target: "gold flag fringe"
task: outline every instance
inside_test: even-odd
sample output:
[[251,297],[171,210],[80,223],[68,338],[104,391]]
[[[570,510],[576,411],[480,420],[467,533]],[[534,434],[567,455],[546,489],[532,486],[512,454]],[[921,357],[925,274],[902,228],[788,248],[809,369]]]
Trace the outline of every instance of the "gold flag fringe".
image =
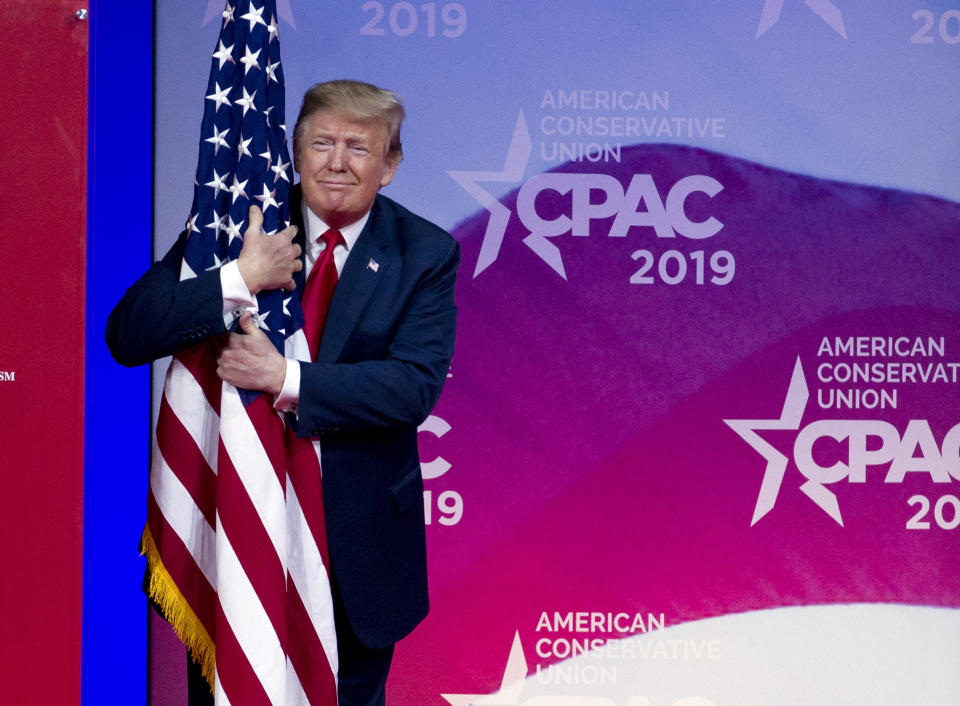
[[186,601],[162,562],[149,528],[145,525],[140,544],[140,553],[147,558],[147,592],[160,608],[164,617],[187,648],[193,660],[200,664],[203,675],[213,692],[215,669],[215,643],[201,622]]

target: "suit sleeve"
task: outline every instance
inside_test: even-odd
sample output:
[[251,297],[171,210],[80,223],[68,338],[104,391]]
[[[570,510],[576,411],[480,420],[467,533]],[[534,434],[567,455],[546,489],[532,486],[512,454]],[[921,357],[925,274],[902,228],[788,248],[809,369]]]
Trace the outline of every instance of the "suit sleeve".
[[418,426],[430,413],[438,399],[448,371],[454,348],[457,315],[454,296],[456,274],[460,259],[459,243],[449,238],[447,249],[423,273],[402,310],[385,356],[381,359],[341,363],[302,363],[299,411],[296,422],[298,434],[302,436],[322,437],[377,428]]
[[125,366],[135,366],[175,353],[201,340],[224,332],[223,301],[218,270],[200,273],[197,277],[181,281],[179,275],[187,234],[183,233],[168,253],[130,287],[108,317],[105,336],[108,347],[115,360]]

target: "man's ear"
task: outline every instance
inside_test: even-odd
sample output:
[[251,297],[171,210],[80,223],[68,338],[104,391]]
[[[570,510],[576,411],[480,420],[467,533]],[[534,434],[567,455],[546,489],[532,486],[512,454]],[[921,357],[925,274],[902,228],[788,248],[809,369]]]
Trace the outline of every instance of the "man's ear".
[[389,154],[386,160],[386,168],[380,180],[380,187],[385,187],[392,181],[395,175],[401,159],[399,155]]
[[294,135],[293,142],[293,156],[294,168],[297,174],[301,173],[300,172],[300,156],[298,139]]

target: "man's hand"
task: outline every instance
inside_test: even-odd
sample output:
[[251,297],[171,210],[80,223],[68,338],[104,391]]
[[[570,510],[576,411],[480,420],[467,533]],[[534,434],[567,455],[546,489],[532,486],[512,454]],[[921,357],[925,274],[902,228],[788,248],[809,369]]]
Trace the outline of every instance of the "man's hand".
[[280,393],[286,374],[286,361],[254,321],[252,314],[248,311],[243,313],[240,319],[240,326],[245,334],[229,334],[228,342],[218,358],[217,373],[221,379],[239,388],[264,391],[276,395]]
[[252,294],[256,294],[261,291],[282,288],[288,290],[296,289],[293,274],[303,268],[300,259],[301,247],[291,242],[297,232],[296,226],[291,226],[271,236],[266,235],[262,229],[263,215],[258,206],[251,205],[248,212],[248,227],[244,233],[243,244],[238,260],[238,265],[242,278]]

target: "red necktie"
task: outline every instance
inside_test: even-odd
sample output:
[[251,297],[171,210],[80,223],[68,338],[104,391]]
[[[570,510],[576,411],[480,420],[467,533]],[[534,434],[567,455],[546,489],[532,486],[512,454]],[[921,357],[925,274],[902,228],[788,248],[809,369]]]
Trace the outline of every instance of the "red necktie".
[[305,322],[303,328],[310,348],[312,359],[316,360],[326,316],[338,278],[333,252],[337,245],[346,243],[338,230],[329,229],[319,237],[325,241],[326,246],[315,263],[306,283],[301,301]]

